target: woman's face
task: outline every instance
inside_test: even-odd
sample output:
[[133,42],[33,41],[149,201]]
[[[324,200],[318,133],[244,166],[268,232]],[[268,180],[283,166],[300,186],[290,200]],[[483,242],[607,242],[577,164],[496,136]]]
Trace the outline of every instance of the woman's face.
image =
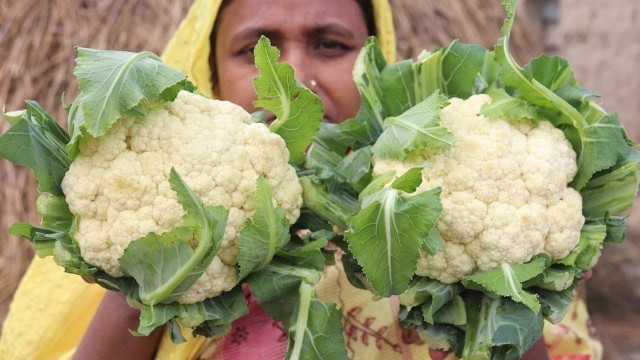
[[351,75],[355,59],[368,35],[366,24],[362,11],[355,0],[232,0],[223,10],[218,22],[215,46],[215,61],[217,81],[214,91],[219,98],[233,102],[252,112],[256,110],[252,103],[256,98],[252,79],[258,75],[253,62],[253,49],[261,35],[266,35],[281,52],[280,60],[288,63],[294,68],[296,77],[323,100],[325,108],[325,121],[338,123],[355,116],[360,106],[360,97]]

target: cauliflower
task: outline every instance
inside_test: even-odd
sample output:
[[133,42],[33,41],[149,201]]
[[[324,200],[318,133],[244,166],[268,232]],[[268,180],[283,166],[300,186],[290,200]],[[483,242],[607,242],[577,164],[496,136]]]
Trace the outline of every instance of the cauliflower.
[[[249,312],[245,291],[250,290],[274,321],[282,322],[287,331],[291,353],[304,357],[322,356],[347,358],[343,342],[340,310],[319,300],[313,287],[320,280],[324,265],[329,261],[324,252],[330,232],[315,228],[323,223],[309,215],[299,220],[303,201],[297,166],[306,160],[306,151],[322,122],[324,111],[320,98],[296,80],[292,66],[278,62],[279,52],[264,36],[257,42],[254,57],[259,76],[254,79],[257,98],[255,106],[276,115],[270,124],[262,123],[237,105],[203,97],[185,75],[165,64],[156,54],[78,48],[75,71],[81,92],[69,107],[68,133],[34,101],[27,101],[27,109],[4,115],[12,126],[7,133],[0,135],[0,156],[33,169],[41,193],[36,204],[42,219],[40,226],[16,222],[8,232],[29,239],[40,257],[51,256],[66,272],[83,276],[110,290],[122,292],[128,304],[141,312],[135,335],[148,336],[155,328],[168,325],[168,335],[175,344],[185,341],[181,329],[190,328],[194,336],[218,337],[229,331],[233,322]],[[305,337],[332,339],[325,345],[309,346]],[[300,304],[283,311],[279,304]]]
[[356,60],[354,79],[364,101],[354,119],[320,132],[309,153],[306,165],[316,173],[301,179],[305,207],[343,230],[343,260],[346,275],[352,284],[382,297],[399,296],[398,320],[402,327],[416,329],[421,338],[436,347],[451,349],[458,358],[518,359],[542,334],[543,317],[556,323],[565,315],[575,287],[587,270],[595,265],[605,242],[623,242],[625,235],[625,217],[618,215],[632,207],[638,188],[640,157],[615,114],[609,114],[589,98],[593,93],[580,87],[565,59],[540,55],[521,68],[509,53],[509,37],[515,17],[516,0],[504,0],[506,15],[501,36],[492,52],[476,44],[463,44],[457,41],[431,52],[423,51],[417,59],[386,63],[375,40],[368,41]]
[[230,211],[219,252],[197,282],[177,300],[183,303],[193,303],[215,296],[234,287],[238,281],[237,259],[240,231],[255,209],[256,180],[260,175],[267,180],[272,190],[275,205],[285,209],[287,218],[292,225],[298,217],[302,203],[301,188],[294,168],[288,164],[289,155],[282,138],[271,132],[264,124],[254,123],[249,114],[237,105],[228,102],[212,100],[182,90],[175,100],[154,108],[143,118],[123,117],[103,136],[98,138],[88,137],[80,143],[80,151],[63,180],[62,187],[71,211],[79,218],[75,234],[83,259],[116,277],[122,276],[118,261],[128,244],[150,232],[163,233],[181,224],[184,212],[168,182],[172,166],[207,206],[221,205]]
[[491,101],[489,95],[475,95],[466,100],[451,97],[449,105],[440,111],[441,124],[454,134],[454,143],[449,150],[441,152],[421,151],[404,161],[381,159],[375,159],[374,174],[395,170],[397,175],[401,175],[411,168],[428,162],[422,171],[422,183],[416,193],[441,187],[442,214],[435,225],[445,244],[445,250],[434,255],[422,252],[415,274],[433,278],[445,283],[457,282],[467,275],[492,269],[503,263],[524,263],[539,253],[547,253],[553,260],[564,258],[579,242],[581,229],[585,220],[581,213],[582,201],[579,193],[567,185],[577,173],[576,155],[563,133],[547,121],[542,121],[537,125],[527,121],[515,123],[500,119],[492,119],[479,115],[482,105]]

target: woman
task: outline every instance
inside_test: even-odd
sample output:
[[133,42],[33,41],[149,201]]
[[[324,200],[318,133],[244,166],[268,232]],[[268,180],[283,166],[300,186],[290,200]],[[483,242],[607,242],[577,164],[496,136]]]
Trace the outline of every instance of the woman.
[[[241,0],[225,1],[221,7],[221,0],[196,0],[185,20],[169,44],[163,58],[169,64],[185,72],[201,91],[215,97],[237,103],[252,112],[255,96],[252,79],[257,76],[251,51],[259,36],[265,33],[282,52],[281,60],[294,66],[297,78],[321,97],[326,109],[326,121],[338,123],[355,115],[359,107],[360,97],[351,78],[351,71],[356,55],[367,36],[376,33],[388,61],[395,61],[395,46],[389,5],[386,0],[329,0],[321,1],[305,0]],[[64,274],[61,269],[48,260],[35,260],[17,292],[0,344],[0,358],[53,358],[72,355],[79,344],[76,354],[77,358],[150,358],[155,353],[161,359],[219,358],[224,359],[281,358],[286,346],[281,330],[264,313],[255,302],[250,301],[251,315],[238,321],[229,335],[220,340],[189,338],[185,344],[174,346],[160,330],[145,338],[137,338],[130,335],[127,329],[136,327],[138,314],[126,305],[122,296],[84,283],[76,276]],[[343,310],[345,334],[350,357],[362,359],[388,359],[408,357],[423,359],[442,358],[444,354],[431,351],[412,333],[401,329],[394,318],[398,305],[397,299],[372,300],[371,293],[350,287],[339,264],[326,270],[317,292],[323,300],[336,302]],[[64,324],[46,323],[47,311],[68,312],[69,322]],[[542,345],[540,356],[531,354],[537,359],[544,358],[546,351]],[[252,338],[255,333],[260,333],[261,339]],[[27,337],[36,341],[25,343]],[[95,312],[94,321],[88,324]]]

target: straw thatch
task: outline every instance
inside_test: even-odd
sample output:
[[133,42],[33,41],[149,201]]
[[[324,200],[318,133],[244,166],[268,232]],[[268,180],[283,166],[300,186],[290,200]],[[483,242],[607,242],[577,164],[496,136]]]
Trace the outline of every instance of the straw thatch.
[[[454,39],[458,39],[463,42],[480,44],[491,49],[499,37],[499,33],[505,14],[500,5],[501,1],[497,0],[466,0],[462,1],[432,0],[390,0],[394,7],[395,26],[397,31],[399,56],[402,58],[415,57],[424,49],[430,49],[448,44]],[[535,19],[531,17],[525,12],[528,8],[521,6],[513,29],[510,47],[517,60],[523,63],[540,54],[542,48],[540,36]]]
[[[72,74],[74,63],[74,45],[135,51],[146,50],[159,52],[186,12],[190,1],[154,0],[131,1],[121,0],[9,0],[0,2],[0,97],[0,102],[9,110],[21,109],[24,99],[35,99],[63,124],[65,117],[60,95],[64,93],[66,99],[72,99],[78,93]],[[496,41],[504,14],[501,9],[499,0],[472,0],[460,1],[438,0],[393,0],[399,41],[399,52],[401,57],[415,56],[421,49],[444,45],[456,38],[489,46]],[[35,210],[36,184],[30,172],[0,160],[0,314],[0,324],[6,313],[8,304],[20,278],[33,254],[27,241],[6,236],[5,229],[15,221],[37,222],[38,218]],[[532,26],[524,19],[519,19],[513,37],[513,48],[519,58],[527,58],[539,52],[540,47]],[[5,124],[0,127],[2,133],[9,127]]]

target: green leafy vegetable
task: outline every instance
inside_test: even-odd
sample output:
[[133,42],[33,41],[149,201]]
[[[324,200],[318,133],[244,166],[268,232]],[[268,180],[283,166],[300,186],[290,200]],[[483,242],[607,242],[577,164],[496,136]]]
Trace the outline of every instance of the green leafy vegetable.
[[32,169],[39,184],[39,190],[59,196],[64,196],[61,187],[62,180],[71,162],[69,155],[65,147],[69,139],[68,135],[49,114],[44,111],[39,104],[34,101],[27,101],[27,111],[19,112],[16,116],[22,116],[7,132],[0,137],[0,156],[12,162]]
[[[180,227],[160,235],[151,233],[140,239],[131,242],[119,259],[120,267],[124,273],[134,278],[140,286],[140,299],[144,304],[153,305],[163,302],[167,303],[175,301],[187,290],[191,287],[207,268],[216,254],[223,236],[229,212],[223,206],[211,207],[205,206],[200,199],[181,178],[176,171],[172,168],[169,179],[170,186],[177,194],[178,201],[187,214],[184,224],[194,224],[190,227]],[[192,249],[194,240],[198,244]]]
[[98,137],[106,133],[119,117],[135,108],[141,110],[138,106],[145,102],[151,103],[161,99],[170,102],[177,94],[177,88],[190,88],[185,75],[163,63],[158,56],[150,52],[133,53],[121,51],[106,51],[77,47],[77,65],[74,72],[78,79],[81,93],[77,105],[82,112],[83,123],[76,127],[77,131],[85,130],[94,137]]
[[449,284],[445,284],[433,279],[425,278],[419,278],[412,283],[407,291],[400,295],[400,301],[402,305],[411,307],[414,306],[422,306],[424,319],[427,323],[434,324],[434,314],[450,301],[453,297],[461,292],[463,288],[459,283]]
[[398,116],[385,119],[384,130],[372,148],[373,153],[376,157],[394,159],[404,159],[408,154],[417,149],[426,148],[436,150],[444,150],[451,146],[453,139],[452,134],[445,128],[440,126],[439,117],[439,112],[446,103],[446,98],[434,92],[430,97]]
[[540,120],[534,107],[528,104],[525,100],[512,97],[502,88],[493,90],[490,94],[492,101],[481,108],[481,114],[487,117],[515,120],[529,119],[535,121]]
[[[224,334],[228,331],[231,323],[244,315],[248,314],[247,303],[241,287],[237,287],[214,298],[210,298],[194,304],[170,304],[144,305],[140,308],[141,312],[139,328],[132,334],[145,336],[150,334],[154,329],[176,318],[181,318],[184,326],[195,327],[194,333],[211,337]],[[175,328],[170,333],[173,343],[185,342],[178,325],[174,323]]]
[[345,238],[348,243],[349,247],[362,267],[369,281],[380,296],[387,296],[404,292],[416,268],[416,264],[424,240],[429,234],[442,209],[439,199],[439,189],[437,189],[407,198],[400,197],[396,189],[385,189],[378,194],[378,198],[349,220],[350,230],[345,233]]
[[412,193],[415,192],[422,182],[422,168],[420,167],[409,169],[406,173],[399,177],[391,184],[392,188],[408,193]]
[[300,300],[298,304],[296,320],[291,325],[290,331],[294,332],[295,336],[287,351],[287,358],[292,359],[306,359],[310,360],[319,359],[348,359],[345,347],[334,345],[345,342],[342,336],[342,326],[341,311],[337,310],[335,304],[325,304],[315,298],[315,289],[310,285],[306,283],[302,283],[300,287]]
[[267,181],[260,176],[257,181],[256,204],[256,210],[253,216],[247,220],[247,224],[242,229],[239,250],[238,263],[240,266],[240,278],[246,277],[250,272],[264,268],[271,260],[277,251],[289,241],[289,223],[283,208],[274,208],[272,201],[271,189]]
[[493,298],[474,294],[465,298],[468,303],[466,333],[464,347],[462,354],[463,359],[467,357],[481,359],[518,359],[538,340],[541,335],[543,323],[542,318],[533,311],[523,305],[504,298]]
[[319,98],[295,79],[293,70],[290,65],[276,62],[280,55],[278,49],[271,45],[268,39],[262,36],[255,47],[255,63],[261,76],[254,79],[254,83],[258,98],[255,105],[275,114],[276,119],[270,126],[271,131],[278,134],[284,139],[291,156],[290,161],[297,164],[304,160],[304,153],[311,142],[323,119],[323,105]]
[[523,290],[522,283],[541,274],[545,267],[545,259],[541,256],[525,264],[512,264],[504,263],[493,269],[478,274],[465,276],[462,283],[466,286],[471,282],[480,285],[488,291],[501,296],[507,296],[515,301],[525,305],[536,313],[540,311],[540,305],[535,296]]
[[322,185],[316,177],[312,176],[300,178],[303,191],[303,200],[306,206],[311,209],[322,218],[329,221],[334,224],[343,228],[347,228],[347,221],[360,207],[352,201],[345,202],[346,197],[341,198],[329,193],[323,189]]

